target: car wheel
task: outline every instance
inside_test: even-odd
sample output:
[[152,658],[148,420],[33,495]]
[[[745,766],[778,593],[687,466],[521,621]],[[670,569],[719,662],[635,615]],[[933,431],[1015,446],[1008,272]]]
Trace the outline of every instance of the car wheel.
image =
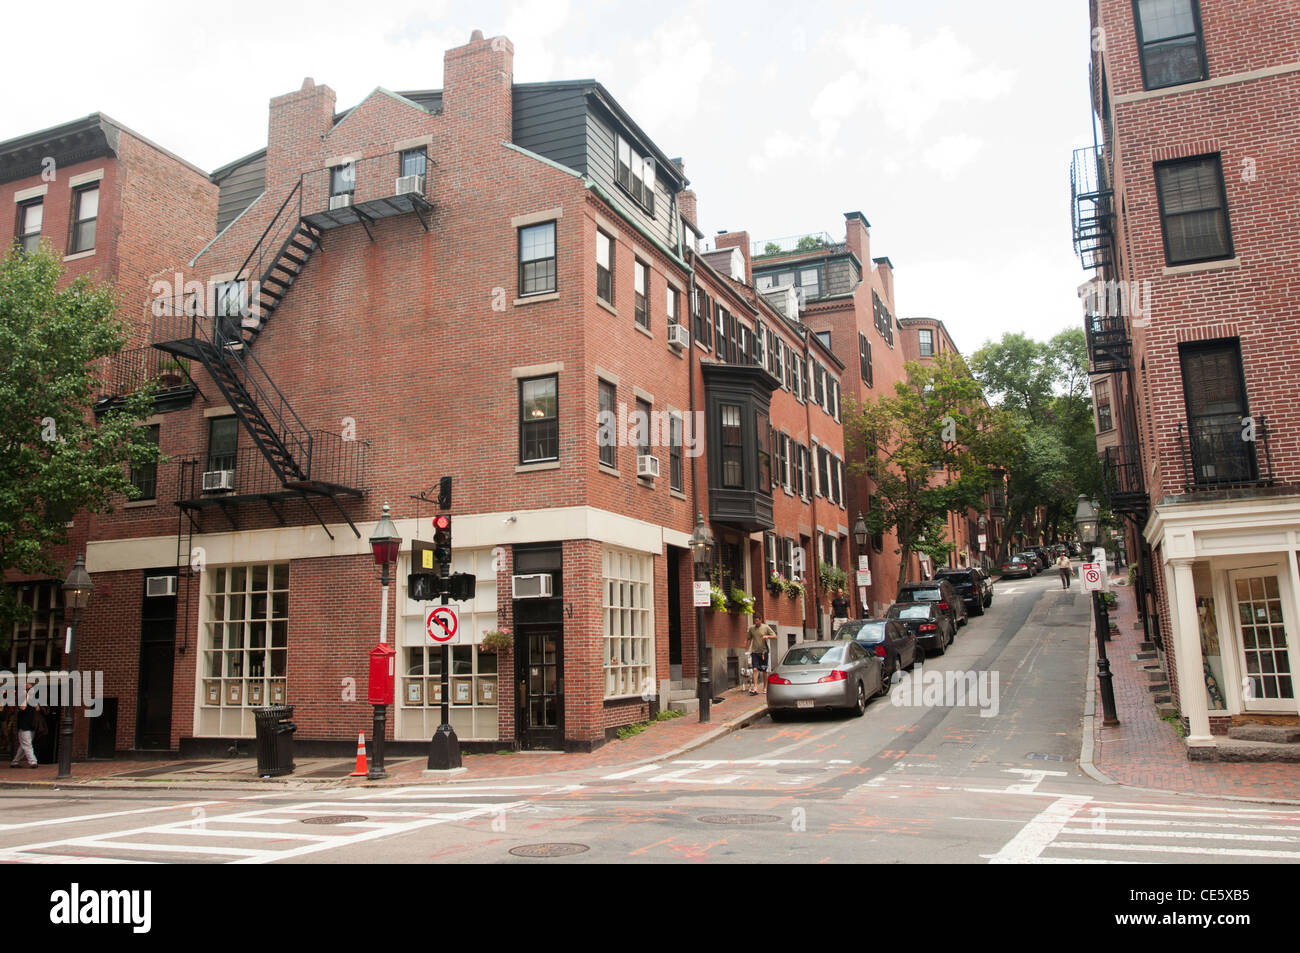
[[982,602],[977,604],[974,610],[974,614],[977,616],[982,616],[984,613],[984,606]]
[[867,698],[864,686],[860,680],[857,689],[857,697],[855,706],[853,712],[856,717],[860,717],[864,715],[867,707]]
[[895,659],[893,666],[887,666],[882,663],[881,672],[881,679],[882,685],[888,685],[892,683],[893,676],[899,667],[899,659]]
[[946,642],[941,636],[937,643],[935,654],[941,656],[945,654],[948,646],[951,642],[951,637],[949,637]]
[[910,671],[914,669],[917,663],[922,661],[924,657],[924,650],[919,643],[915,645],[911,663],[907,666],[906,670]]

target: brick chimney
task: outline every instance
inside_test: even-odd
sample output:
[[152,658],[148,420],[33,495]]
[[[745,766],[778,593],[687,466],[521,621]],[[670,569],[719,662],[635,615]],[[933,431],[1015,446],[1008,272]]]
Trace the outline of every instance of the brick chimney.
[[865,271],[870,269],[870,223],[860,211],[845,212],[845,224],[846,242],[850,251],[859,259]]
[[501,36],[485,39],[480,30],[474,30],[467,45],[449,50],[445,53],[442,102],[444,118],[465,130],[469,140],[495,144],[512,139],[512,91],[514,46],[508,38]]
[[747,231],[727,231],[717,235],[714,243],[716,249],[731,248],[739,248],[742,254],[744,262],[744,280],[746,285],[753,285],[753,279],[751,261],[750,237]]
[[[699,226],[697,200],[696,193],[690,189],[683,189],[678,194],[679,211],[682,217],[698,230]],[[687,234],[690,238],[689,244],[692,251],[698,250],[694,240],[694,236],[688,229]]]
[[880,284],[885,293],[884,297],[886,302],[897,318],[898,314],[894,296],[894,273],[892,263],[888,257],[881,257],[873,260]]
[[337,95],[329,86],[315,84],[312,78],[307,77],[298,91],[272,98],[270,102],[266,172],[267,188],[271,189],[297,179],[301,171],[318,168],[323,161],[323,139],[332,129]]

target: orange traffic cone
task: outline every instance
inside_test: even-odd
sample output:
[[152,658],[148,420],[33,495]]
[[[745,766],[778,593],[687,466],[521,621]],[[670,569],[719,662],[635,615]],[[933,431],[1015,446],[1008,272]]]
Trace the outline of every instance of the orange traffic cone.
[[364,731],[359,731],[357,751],[356,768],[350,777],[362,777],[367,776],[368,772],[364,736]]

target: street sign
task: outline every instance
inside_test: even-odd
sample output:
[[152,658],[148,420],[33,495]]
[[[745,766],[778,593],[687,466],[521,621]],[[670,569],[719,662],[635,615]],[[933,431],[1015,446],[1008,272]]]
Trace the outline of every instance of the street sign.
[[859,587],[871,586],[871,574],[869,570],[858,570],[856,574],[856,582]]
[[711,604],[710,583],[707,581],[695,581],[693,591],[693,606],[696,608],[708,608]]
[[858,570],[869,570],[869,557],[866,555],[859,555],[858,560]]
[[412,572],[435,572],[437,568],[434,559],[434,548],[431,542],[415,539],[411,542],[412,550]]
[[1080,568],[1080,578],[1085,592],[1101,591],[1105,590],[1105,576],[1104,567],[1096,563],[1083,563]]
[[979,548],[981,552],[985,552],[987,548],[987,534],[979,534],[978,539]]
[[869,611],[868,596],[868,591],[866,587],[859,587],[858,591],[860,597],[860,601],[864,611],[865,612]]
[[426,619],[426,632],[435,643],[442,644],[450,644],[457,632],[459,625],[458,613],[452,606],[439,606],[431,610]]

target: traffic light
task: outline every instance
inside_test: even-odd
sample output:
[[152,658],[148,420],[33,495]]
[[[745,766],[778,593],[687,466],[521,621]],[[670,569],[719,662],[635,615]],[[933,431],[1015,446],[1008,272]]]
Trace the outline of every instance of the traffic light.
[[451,516],[444,514],[439,514],[433,518],[434,532],[434,557],[439,566],[441,575],[445,576],[449,574],[452,557],[451,522]]
[[462,602],[474,600],[476,589],[476,577],[469,573],[454,573],[447,580],[447,594],[451,600]]
[[444,476],[440,478],[437,502],[438,508],[444,510],[449,510],[451,506],[452,478],[449,476]]
[[408,575],[408,595],[411,600],[423,602],[434,601],[441,593],[441,579],[437,574],[426,572],[416,572]]

